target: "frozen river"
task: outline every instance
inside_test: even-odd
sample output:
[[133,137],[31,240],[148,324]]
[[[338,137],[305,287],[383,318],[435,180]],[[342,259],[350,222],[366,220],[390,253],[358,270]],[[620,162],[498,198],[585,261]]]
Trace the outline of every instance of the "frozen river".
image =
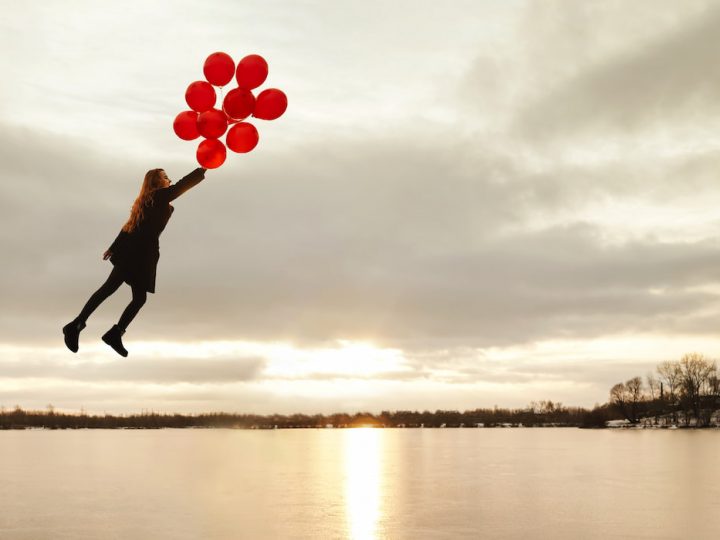
[[168,540],[297,538],[418,539],[428,538],[583,539],[715,539],[720,537],[720,430],[692,431],[641,430],[495,429],[200,430],[156,430],[0,431],[0,536],[3,540],[124,539]]

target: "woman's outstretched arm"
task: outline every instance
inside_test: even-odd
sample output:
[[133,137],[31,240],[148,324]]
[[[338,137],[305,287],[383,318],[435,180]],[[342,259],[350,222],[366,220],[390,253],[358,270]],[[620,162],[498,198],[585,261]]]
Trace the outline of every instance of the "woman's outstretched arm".
[[204,179],[206,170],[205,168],[199,167],[181,179],[175,184],[161,190],[164,196],[168,198],[168,201],[172,201],[199,183]]

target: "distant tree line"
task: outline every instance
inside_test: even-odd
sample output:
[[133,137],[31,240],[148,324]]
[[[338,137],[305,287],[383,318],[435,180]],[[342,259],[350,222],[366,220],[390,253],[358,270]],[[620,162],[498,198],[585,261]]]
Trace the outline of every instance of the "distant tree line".
[[638,376],[616,384],[610,389],[610,415],[620,416],[632,424],[650,421],[654,423],[669,423],[686,426],[705,427],[712,424],[714,416],[720,407],[720,381],[716,362],[698,353],[685,354],[679,361],[667,361],[658,365],[655,373],[648,374],[644,382],[642,377]]
[[244,428],[249,429],[351,427],[365,426],[376,427],[416,427],[439,428],[524,426],[528,427],[547,426],[582,426],[589,411],[583,408],[566,406],[550,401],[539,401],[519,409],[498,408],[469,410],[462,412],[456,410],[416,411],[403,410],[395,411],[382,411],[379,415],[368,412],[323,414],[264,415],[219,413],[193,415],[165,414],[150,412],[127,415],[103,415],[73,414],[57,412],[51,405],[44,411],[28,411],[17,406],[11,410],[0,410],[0,429],[46,428],[51,429],[103,429],[212,428]]

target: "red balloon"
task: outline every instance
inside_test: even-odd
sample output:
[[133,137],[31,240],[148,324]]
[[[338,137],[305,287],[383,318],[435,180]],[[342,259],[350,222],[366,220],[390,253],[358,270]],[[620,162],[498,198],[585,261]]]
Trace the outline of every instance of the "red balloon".
[[198,113],[194,111],[185,111],[178,114],[175,119],[173,125],[173,129],[178,137],[184,140],[194,140],[200,136],[197,125]]
[[188,86],[185,95],[186,102],[191,109],[198,112],[203,112],[209,110],[215,105],[216,99],[216,95],[212,85],[204,81],[195,81]]
[[196,155],[198,163],[203,167],[209,169],[213,169],[218,167],[223,164],[226,158],[226,149],[223,143],[216,139],[206,139],[200,143],[197,149]]
[[217,109],[211,109],[200,114],[197,123],[199,134],[209,139],[217,139],[225,133],[227,129],[227,118],[224,112]]
[[254,125],[246,122],[240,122],[229,129],[226,139],[227,147],[231,150],[238,153],[247,153],[254,149],[259,140],[259,135],[257,130]]
[[203,67],[203,72],[206,78],[212,85],[219,86],[223,86],[232,80],[235,70],[235,65],[233,60],[228,54],[221,52],[216,52],[207,57]]
[[245,57],[238,62],[236,73],[236,79],[239,87],[249,89],[253,89],[259,86],[264,82],[268,75],[268,64],[261,56],[254,54]]
[[273,120],[278,118],[284,113],[287,108],[287,97],[281,90],[271,88],[263,91],[259,94],[256,100],[253,116],[260,119],[267,120]]
[[236,120],[241,120],[249,116],[253,111],[255,103],[255,97],[249,90],[242,88],[235,88],[228,93],[223,102],[223,109],[227,116]]

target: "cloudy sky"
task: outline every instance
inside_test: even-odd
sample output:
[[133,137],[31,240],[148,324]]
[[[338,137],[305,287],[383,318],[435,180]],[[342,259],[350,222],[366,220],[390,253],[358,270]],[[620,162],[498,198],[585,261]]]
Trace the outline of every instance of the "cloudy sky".
[[[720,190],[717,176],[720,153],[720,3],[701,0],[569,1],[329,1],[134,1],[111,4],[80,0],[20,3],[1,0],[0,156],[2,160],[0,253],[0,405],[108,412],[166,411],[309,412],[521,406],[543,398],[586,407],[606,400],[609,386],[694,350],[714,358],[720,351]],[[175,213],[162,237],[157,289],[123,338],[131,354],[124,360],[99,341],[131,297],[125,286],[89,319],[76,356],[64,349],[61,332],[112,268],[100,258],[125,221],[146,170],[162,166],[175,181],[195,167],[195,144],[175,137],[171,120],[183,109],[186,85],[201,78],[204,59],[216,50],[238,58],[257,52],[270,62],[266,87],[280,87],[290,96],[288,113],[275,122],[256,122],[262,140],[253,153],[233,156],[175,204]]]

